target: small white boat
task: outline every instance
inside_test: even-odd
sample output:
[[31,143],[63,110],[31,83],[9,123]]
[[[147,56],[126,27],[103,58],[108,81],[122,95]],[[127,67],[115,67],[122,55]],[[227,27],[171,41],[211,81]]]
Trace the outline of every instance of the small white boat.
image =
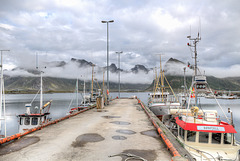
[[[20,114],[17,116],[19,119],[19,133],[21,133],[25,131],[39,126],[47,123],[51,120],[49,117],[50,113],[49,112],[52,100],[51,100],[44,105],[43,104],[43,97],[42,76],[42,72],[41,70],[40,79],[41,77],[40,86],[40,106],[39,113],[31,113],[31,109],[32,103],[27,104],[25,105],[26,109],[26,111],[24,114]],[[33,100],[35,99],[38,93],[37,93],[34,99]]]

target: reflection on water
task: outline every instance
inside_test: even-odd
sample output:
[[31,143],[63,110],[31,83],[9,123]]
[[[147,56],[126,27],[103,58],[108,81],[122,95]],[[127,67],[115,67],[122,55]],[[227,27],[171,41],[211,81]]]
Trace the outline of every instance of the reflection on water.
[[[6,94],[6,110],[7,118],[6,116],[7,124],[7,136],[12,135],[18,132],[18,120],[16,116],[25,112],[25,104],[31,102],[35,95],[33,94]],[[50,110],[51,115],[50,116],[53,120],[61,117],[65,116],[69,109],[69,105],[72,99],[76,97],[75,93],[56,93],[52,94],[44,94],[44,102],[51,100],[53,100]],[[233,111],[234,119],[234,123],[238,134],[235,135],[237,140],[240,140],[240,115],[237,114],[240,113],[240,99],[228,100],[220,99],[219,102],[227,116],[230,118],[230,114],[227,113],[229,107]],[[214,99],[210,99],[200,98],[201,105],[199,108],[211,110],[217,110],[222,120],[225,120],[222,112]],[[142,101],[147,105],[148,96],[147,92],[137,93],[121,93],[121,97],[130,97],[135,95]],[[39,95],[33,103],[31,108],[32,112],[36,112],[40,109],[35,107],[39,105]],[[112,93],[109,95],[113,98],[118,97],[118,93]],[[71,107],[76,106],[75,100]],[[4,128],[4,124],[2,121],[2,128]],[[3,129],[0,134],[5,133]],[[82,100],[79,98],[79,102]]]

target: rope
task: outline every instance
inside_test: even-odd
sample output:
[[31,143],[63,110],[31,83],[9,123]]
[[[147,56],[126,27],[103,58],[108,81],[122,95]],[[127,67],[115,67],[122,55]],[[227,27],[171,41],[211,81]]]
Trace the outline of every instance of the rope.
[[124,160],[126,161],[131,159],[135,159],[144,161],[148,161],[147,160],[139,156],[129,153],[121,153],[114,155],[110,155],[109,157],[121,156],[121,155],[126,156],[128,157]]
[[35,100],[37,96],[40,91],[40,88],[39,90],[36,94],[31,102],[31,104],[32,104],[34,100]]
[[230,122],[225,113],[223,110],[223,109],[219,103],[216,97],[213,92],[208,83],[207,84],[209,87],[211,93],[213,94],[214,98],[221,110],[228,122],[230,125]]
[[165,74],[164,77],[166,81],[172,92],[174,96],[177,101],[178,102],[179,102],[175,94],[168,81],[166,77],[165,78]]
[[70,107],[72,104],[74,97],[72,97],[72,99],[68,107],[68,113],[70,109]]

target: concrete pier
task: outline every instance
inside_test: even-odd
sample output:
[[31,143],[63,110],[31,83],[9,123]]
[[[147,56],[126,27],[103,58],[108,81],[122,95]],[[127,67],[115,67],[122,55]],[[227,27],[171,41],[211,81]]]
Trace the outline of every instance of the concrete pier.
[[90,110],[73,117],[54,125],[49,126],[24,137],[7,145],[0,145],[0,160],[3,161],[56,161],[80,161],[119,161],[128,157],[132,157],[145,159],[149,161],[160,160],[171,160],[172,156],[169,152],[166,147],[157,134],[157,132],[145,113],[137,103],[137,99],[117,99],[109,103],[111,104],[100,111],[96,109]]

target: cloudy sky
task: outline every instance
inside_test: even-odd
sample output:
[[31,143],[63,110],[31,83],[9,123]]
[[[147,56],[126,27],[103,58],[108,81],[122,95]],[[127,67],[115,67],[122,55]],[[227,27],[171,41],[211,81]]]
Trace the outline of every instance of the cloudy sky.
[[191,51],[186,44],[190,41],[186,37],[191,34],[192,37],[196,37],[199,30],[202,38],[198,45],[198,55],[200,68],[205,71],[207,75],[213,75],[219,77],[240,76],[240,1],[238,0],[172,0],[63,0],[0,0],[0,49],[10,49],[10,52],[4,52],[4,68],[23,67],[35,68],[35,57],[36,53],[41,55],[39,59],[46,61],[59,61],[63,60],[67,62],[72,58],[83,59],[90,61],[100,66],[106,66],[106,24],[101,23],[102,20],[114,20],[114,23],[109,24],[110,42],[110,63],[117,63],[117,58],[116,51],[123,51],[121,58],[121,68],[125,69],[129,69],[133,67],[137,64],[142,64],[149,68],[151,68],[159,65],[159,58],[155,54],[164,54],[163,59],[165,62],[172,57],[180,60],[184,62],[193,62],[192,58]]

